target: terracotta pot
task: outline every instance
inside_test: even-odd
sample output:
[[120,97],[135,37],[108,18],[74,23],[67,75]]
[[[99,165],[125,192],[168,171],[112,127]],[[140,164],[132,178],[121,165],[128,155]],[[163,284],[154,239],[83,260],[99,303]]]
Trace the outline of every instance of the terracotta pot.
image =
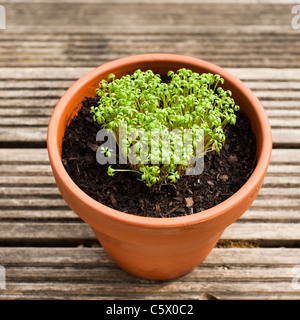
[[[65,201],[78,216],[90,225],[101,244],[113,261],[126,271],[136,276],[149,279],[164,280],[178,277],[192,270],[201,263],[213,248],[225,229],[242,215],[249,207],[259,192],[270,161],[272,146],[271,128],[266,114],[261,104],[251,91],[240,80],[220,67],[198,59],[179,55],[159,54],[146,54],[124,58],[104,64],[81,78],[65,93],[55,108],[49,124],[47,143],[50,161],[57,185]],[[62,141],[66,127],[81,107],[82,100],[86,97],[95,95],[95,89],[101,79],[106,78],[110,73],[114,73],[117,78],[132,72],[139,68],[143,70],[150,69],[157,73],[163,74],[170,70],[176,70],[183,67],[188,68],[199,73],[208,72],[220,74],[225,80],[224,89],[230,89],[236,102],[246,114],[250,120],[257,144],[257,165],[252,175],[243,187],[227,200],[212,208],[189,216],[169,218],[153,218],[137,216],[118,211],[101,204],[91,198],[78,188],[64,169],[61,158],[62,146]]]

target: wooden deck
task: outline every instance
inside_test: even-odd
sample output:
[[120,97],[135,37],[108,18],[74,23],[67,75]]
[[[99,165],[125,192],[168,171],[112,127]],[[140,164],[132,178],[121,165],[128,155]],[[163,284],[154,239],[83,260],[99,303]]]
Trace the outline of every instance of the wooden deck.
[[[292,8],[298,1],[264,0],[243,0],[234,2],[229,0],[87,0],[43,0],[1,0],[7,15],[7,29],[0,32],[0,264],[6,270],[6,289],[0,288],[0,300],[15,299],[273,299],[300,299],[300,237],[300,31],[292,28]],[[99,245],[90,228],[69,209],[57,190],[48,160],[46,148],[46,133],[50,115],[59,98],[74,81],[92,69],[108,61],[130,54],[160,52],[183,54],[208,60],[227,69],[244,81],[261,100],[269,116],[273,132],[274,148],[270,166],[259,196],[245,214],[225,231],[217,246],[202,264],[191,273],[174,281],[160,282],[141,280],[127,274],[114,265]]]

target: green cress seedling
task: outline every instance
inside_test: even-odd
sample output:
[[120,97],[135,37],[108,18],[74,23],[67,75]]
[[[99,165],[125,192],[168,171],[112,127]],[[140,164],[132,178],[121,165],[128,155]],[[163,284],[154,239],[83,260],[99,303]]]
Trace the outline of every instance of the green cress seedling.
[[[102,79],[96,92],[100,98],[98,106],[90,108],[94,121],[98,122],[102,127],[113,131],[120,148],[119,133],[120,123],[126,122],[128,138],[122,140],[122,150],[126,155],[134,150],[138,162],[130,163],[130,169],[126,170],[113,169],[110,165],[107,173],[112,176],[118,171],[134,171],[140,174],[139,180],[143,181],[149,187],[160,186],[168,182],[175,183],[184,174],[186,167],[190,166],[190,157],[196,157],[197,142],[194,138],[200,130],[203,134],[203,151],[201,156],[213,150],[220,151],[225,141],[224,128],[227,124],[234,125],[236,121],[235,111],[239,111],[239,107],[231,97],[231,91],[225,91],[219,86],[225,82],[218,74],[214,75],[209,73],[198,74],[184,68],[175,72],[169,71],[167,76],[171,79],[169,83],[162,82],[160,75],[155,74],[150,70],[143,72],[138,69],[131,75],[127,75],[119,79],[115,79],[115,74],[110,74],[107,81]],[[191,130],[193,138],[189,152],[183,147],[182,140],[172,133],[174,129],[183,134],[186,129]],[[157,145],[151,139],[155,133],[159,134],[163,132],[170,133],[169,150],[166,154],[161,142]],[[135,130],[143,130],[146,134],[146,139],[136,139],[128,134]],[[101,146],[100,152],[110,158],[112,150]],[[178,146],[182,149],[182,158],[178,159]],[[148,145],[146,149],[141,147],[144,143]]]

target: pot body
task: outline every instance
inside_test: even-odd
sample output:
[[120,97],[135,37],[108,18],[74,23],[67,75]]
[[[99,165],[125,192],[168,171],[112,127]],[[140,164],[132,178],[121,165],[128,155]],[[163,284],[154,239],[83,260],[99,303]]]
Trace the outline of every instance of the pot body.
[[[184,56],[164,54],[148,54],[123,58],[103,65],[90,72],[79,80],[66,92],[57,105],[53,113],[49,124],[47,142],[49,158],[57,185],[65,201],[78,216],[90,225],[101,244],[111,258],[122,268],[133,275],[147,279],[164,280],[176,278],[190,271],[202,262],[212,249],[222,234],[226,227],[239,218],[249,207],[257,195],[262,184],[270,160],[272,145],[271,128],[265,112],[259,101],[249,89],[238,79],[222,68],[202,60]],[[223,87],[232,91],[234,99],[249,118],[257,143],[257,165],[252,175],[243,187],[231,197],[213,208],[189,216],[173,218],[155,218],[139,217],[114,210],[97,202],[89,197],[75,185],[64,169],[61,159],[62,141],[66,127],[81,107],[82,100],[88,96],[94,96],[100,80],[113,73],[119,78],[138,69],[146,70],[151,69],[156,73],[165,74],[170,70],[177,70],[184,67],[199,73],[208,72],[220,74],[225,80]]]

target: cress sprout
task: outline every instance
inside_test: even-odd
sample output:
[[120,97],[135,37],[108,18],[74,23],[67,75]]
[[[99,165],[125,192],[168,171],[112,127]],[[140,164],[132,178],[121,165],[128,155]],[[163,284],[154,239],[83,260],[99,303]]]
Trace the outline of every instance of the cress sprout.
[[[127,171],[139,172],[139,180],[143,181],[148,187],[160,186],[165,183],[175,183],[185,173],[185,168],[190,166],[190,159],[196,156],[197,143],[194,138],[199,130],[203,133],[203,151],[201,156],[213,150],[220,151],[225,141],[224,127],[228,124],[233,125],[237,122],[235,112],[239,110],[239,106],[235,104],[231,91],[225,90],[220,86],[225,82],[221,75],[208,73],[200,74],[184,68],[175,72],[170,70],[167,75],[171,81],[167,83],[162,81],[161,76],[149,70],[144,72],[139,69],[132,74],[116,79],[114,74],[110,74],[107,80],[102,80],[96,90],[99,100],[98,106],[92,107],[90,111],[93,115],[93,119],[103,128],[110,129],[115,133],[116,141],[119,145],[119,135],[120,123],[126,121],[128,137],[122,140],[122,150],[126,154],[134,152],[137,160],[135,163],[130,163],[130,167]],[[168,131],[170,140],[168,153],[162,146],[162,142],[155,144],[151,138],[155,133],[159,134]],[[191,130],[193,138],[188,151],[182,144],[182,139],[178,139],[174,132],[182,133],[187,129]],[[141,129],[147,134],[142,139],[133,138],[128,133]],[[112,150],[101,146],[100,152],[110,158]],[[117,172],[126,170],[115,169],[109,166],[108,174],[112,176]],[[178,144],[182,150],[182,158],[178,159],[178,148]],[[142,148],[146,142],[147,148]]]

